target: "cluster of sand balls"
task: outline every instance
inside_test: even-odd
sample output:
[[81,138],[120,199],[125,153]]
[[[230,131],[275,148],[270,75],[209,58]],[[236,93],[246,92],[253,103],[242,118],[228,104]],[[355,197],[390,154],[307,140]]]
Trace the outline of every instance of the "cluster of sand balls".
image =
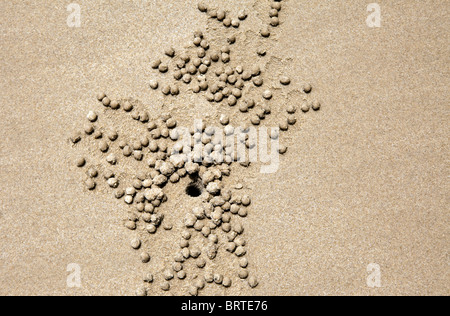
[[[172,279],[186,280],[187,276],[182,264],[192,259],[199,270],[208,266],[207,260],[214,261],[219,250],[220,231],[226,239],[225,250],[239,258],[239,271],[235,274],[239,279],[247,280],[249,287],[257,287],[258,280],[248,272],[246,241],[242,236],[244,229],[242,225],[234,221],[234,217],[243,218],[247,216],[251,200],[249,196],[236,196],[223,186],[222,179],[230,175],[233,159],[230,155],[227,159],[217,158],[224,150],[221,143],[214,137],[215,130],[203,124],[193,128],[190,132],[194,140],[191,145],[191,155],[180,154],[183,150],[177,131],[177,121],[169,115],[163,115],[156,120],[150,120],[146,111],[138,111],[130,101],[110,101],[106,94],[100,93],[97,98],[105,108],[112,109],[111,104],[118,104],[113,111],[121,109],[146,126],[149,133],[129,142],[111,128],[106,131],[93,124],[99,121],[99,115],[91,110],[87,116],[87,122],[83,132],[77,132],[70,138],[74,146],[84,139],[95,140],[96,150],[105,158],[101,173],[84,158],[79,158],[76,162],[77,167],[86,169],[87,179],[85,183],[88,190],[95,190],[98,181],[103,181],[113,192],[114,197],[133,207],[123,225],[131,231],[139,231],[149,235],[155,235],[161,227],[166,230],[172,230],[174,223],[166,223],[160,208],[168,199],[163,189],[170,183],[176,183],[182,178],[189,176],[194,187],[203,192],[201,206],[194,208],[185,218],[183,224],[186,228],[181,233],[180,250],[173,256],[173,266],[162,273],[160,288],[164,291],[170,291]],[[196,295],[205,287],[204,283],[212,283],[225,287],[231,287],[233,276],[226,276],[216,273],[205,272],[204,277],[194,276],[189,287],[189,294]],[[108,166],[118,166],[127,164],[127,159],[133,159],[146,165],[147,171],[137,173],[129,183],[120,183],[121,174],[110,170]],[[139,257],[143,264],[148,264],[151,260],[151,253],[143,249],[143,241],[138,236],[131,241],[131,247],[140,252]],[[207,246],[201,248],[190,242],[190,238],[196,233],[208,241]],[[122,155],[116,156],[109,152],[113,149],[121,149]],[[144,281],[148,285],[154,281],[154,277],[147,275]],[[201,151],[195,151],[195,145],[200,143],[204,145]],[[147,288],[142,288],[136,293],[142,295],[147,293]]]
[[282,5],[281,1],[283,0],[275,0],[271,2],[269,14],[268,15],[270,19],[268,23],[261,29],[260,33],[262,37],[266,37],[266,38],[271,36],[271,29],[280,26],[279,13],[282,9]]
[[[241,160],[234,147],[230,146],[214,128],[203,123],[192,127],[189,132],[191,139],[187,145],[178,129],[178,121],[169,114],[152,117],[146,109],[133,100],[112,100],[103,92],[96,96],[105,111],[127,114],[145,127],[146,132],[134,136],[120,135],[113,127],[105,128],[100,125],[99,112],[89,111],[83,131],[75,133],[70,139],[74,147],[85,140],[102,161],[80,157],[74,164],[85,172],[84,186],[91,192],[101,186],[112,191],[112,195],[130,208],[123,225],[135,234],[129,245],[138,253],[140,261],[146,265],[152,263],[152,254],[146,242],[151,236],[156,236],[161,229],[171,232],[179,223],[168,222],[162,207],[168,200],[165,189],[187,177],[191,183],[185,192],[192,191],[199,199],[199,205],[191,210],[181,219],[183,228],[180,232],[178,249],[174,250],[171,264],[162,271],[146,274],[136,294],[146,297],[152,284],[157,283],[160,290],[167,292],[173,289],[173,280],[182,280],[187,283],[187,295],[198,295],[209,283],[229,289],[236,280],[244,280],[250,288],[258,287],[258,280],[249,270],[247,243],[240,219],[247,217],[252,202],[250,196],[234,194],[222,181],[231,174],[231,165],[237,162],[248,168],[251,162]],[[237,107],[248,123],[237,130],[232,124],[229,114],[222,114],[219,119],[224,128],[225,135],[237,135],[238,140],[250,149],[256,145],[249,139],[248,132],[251,125],[258,126],[272,113],[271,102],[275,97],[272,90],[263,88],[266,79],[262,70],[258,65],[233,64],[231,47],[236,43],[236,36],[228,37],[227,44],[219,49],[212,46],[201,31],[195,31],[191,47],[179,52],[172,48],[165,49],[166,62],[159,59],[151,60],[151,67],[163,74],[170,74],[172,78],[168,84],[161,84],[156,80],[150,80],[151,90],[159,90],[167,97],[177,97],[181,92],[180,87],[187,86],[186,90],[198,94],[202,93],[206,100],[219,106]],[[305,98],[301,105],[288,104],[285,109],[286,115],[281,118],[278,129],[284,133],[297,122],[298,108],[304,113],[319,110],[321,105],[318,101],[309,101]],[[221,250],[235,256],[238,263],[234,272],[227,275],[209,269]],[[226,12],[198,4],[199,10],[227,25],[239,27],[238,20],[242,21],[247,18],[247,12],[241,11],[237,19],[228,18]],[[281,1],[272,1],[270,13],[270,27],[279,26],[278,13],[281,9]],[[143,166],[130,178],[125,177],[124,167],[132,163]],[[282,87],[290,86],[291,79],[284,75],[277,79]],[[189,274],[185,269],[188,262],[193,262],[197,270]],[[259,98],[253,98],[246,94],[250,87],[258,92]],[[312,92],[312,86],[307,84],[302,87],[306,96]],[[281,137],[277,131],[271,131],[269,136],[273,139]],[[279,149],[280,154],[286,154],[288,147],[281,145]],[[270,37],[269,32],[260,32],[263,37]],[[241,190],[243,185],[237,184],[234,189]],[[257,54],[264,55],[265,51],[260,50]],[[205,241],[199,244],[198,237]]]
[[198,9],[202,12],[208,14],[208,16],[212,19],[214,19],[223,24],[223,26],[228,28],[230,27],[239,28],[240,26],[240,21],[242,21],[246,19],[248,15],[247,14],[245,10],[243,10],[239,11],[238,15],[236,18],[230,17],[228,12],[222,9],[218,9],[210,7],[208,7],[204,2],[203,4],[202,2],[198,4]]
[[[155,90],[160,89],[163,94],[175,96],[180,94],[180,83],[188,86],[190,90],[196,93],[205,92],[205,97],[212,102],[220,102],[226,100],[231,105],[235,105],[242,94],[245,83],[243,79],[235,75],[235,70],[230,67],[224,69],[224,65],[229,64],[231,60],[231,46],[225,46],[218,49],[211,49],[210,44],[204,37],[202,31],[195,31],[193,43],[194,47],[178,54],[171,48],[165,52],[170,59],[167,63],[163,63],[160,59],[156,59],[151,62],[151,67],[162,73],[170,73],[172,79],[170,83],[161,86],[157,80],[151,80],[149,86]],[[214,64],[222,65],[214,71],[218,78],[213,81],[210,76],[206,76]],[[236,39],[232,37],[228,42],[232,45]],[[252,79],[250,74],[245,81]],[[170,61],[172,68],[168,67]],[[242,67],[237,68],[242,70]],[[240,72],[242,74],[244,70]]]

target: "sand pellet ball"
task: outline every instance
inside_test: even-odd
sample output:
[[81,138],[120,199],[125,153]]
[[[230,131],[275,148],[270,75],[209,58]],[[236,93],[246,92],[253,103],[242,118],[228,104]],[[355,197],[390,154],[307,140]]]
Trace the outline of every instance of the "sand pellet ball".
[[198,296],[198,290],[199,290],[196,286],[190,285],[192,286],[189,286],[188,292],[190,296],[194,296],[192,297]]
[[241,257],[245,255],[246,253],[246,251],[244,247],[240,246],[236,248],[235,253],[236,256]]
[[137,111],[133,111],[131,116],[132,116],[133,119],[137,121],[140,120],[140,113]]
[[184,230],[182,233],[182,237],[187,240],[189,240],[191,238],[191,234],[188,230]]
[[220,121],[222,125],[228,125],[230,121],[229,117],[227,115],[223,114],[222,114],[220,118]]
[[153,275],[149,273],[149,274],[146,275],[143,279],[144,282],[148,283],[152,283],[154,280],[154,279]]
[[183,82],[187,84],[188,84],[190,83],[192,79],[191,75],[187,74],[185,74],[182,78]]
[[286,76],[282,76],[280,79],[280,83],[284,85],[289,85],[291,82],[290,78]]
[[200,59],[205,57],[206,56],[206,52],[204,48],[199,48],[197,52],[198,59],[199,57]]
[[97,99],[98,101],[102,101],[106,96],[107,95],[103,92],[102,92],[98,94],[97,95]]
[[227,288],[231,287],[232,283],[232,280],[228,277],[224,277],[222,283],[222,285],[226,288]]
[[269,27],[266,26],[262,28],[260,32],[260,34],[264,37],[270,37],[271,33]]
[[273,96],[272,92],[270,90],[266,90],[265,92],[264,90],[263,96],[265,99],[270,100]]
[[208,50],[210,46],[209,47],[209,43],[205,40],[202,40],[200,44],[200,45],[203,49]]
[[70,138],[70,139],[73,144],[75,144],[81,141],[81,133],[77,132]]
[[271,26],[275,27],[279,25],[280,23],[279,18],[277,17],[272,17],[270,20],[270,22]]
[[309,106],[308,102],[304,102],[302,105],[301,110],[305,113],[309,111],[310,109],[310,104]]
[[279,153],[281,154],[285,154],[287,152],[288,148],[284,145],[280,145],[279,149]]
[[159,84],[157,80],[151,80],[149,84],[152,89],[155,90],[159,87]]
[[286,109],[287,113],[291,114],[295,114],[296,112],[296,107],[293,105],[288,105]]
[[123,106],[123,108],[126,112],[130,112],[133,108],[133,105],[128,101],[126,101]]
[[147,252],[143,252],[142,254],[141,252],[140,258],[143,263],[147,263],[150,262],[151,258],[149,254]]
[[244,71],[242,75],[242,79],[246,81],[250,80],[252,78],[252,74],[248,71]]
[[238,14],[238,18],[241,20],[245,20],[248,16],[247,12],[244,10],[240,10]]
[[238,213],[239,216],[242,217],[246,217],[248,215],[248,211],[246,209],[242,208],[241,208]]
[[223,275],[219,274],[214,274],[214,283],[218,284],[218,285],[222,284],[224,277],[223,279]]
[[237,237],[234,242],[235,242],[237,246],[245,246],[246,244],[245,238],[244,240],[242,237]]
[[169,95],[170,93],[170,87],[169,85],[165,85],[161,90],[161,92],[165,95]]
[[160,61],[162,60],[158,59],[151,62],[151,67],[154,69],[158,69],[158,68],[162,62]]
[[146,289],[142,287],[142,288],[137,289],[136,292],[136,296],[139,297],[146,297],[148,295],[147,290],[148,289]]
[[252,124],[256,126],[260,124],[261,122],[260,118],[256,115],[253,115],[250,120]]
[[274,9],[278,11],[280,11],[282,7],[281,0],[275,0],[275,1],[271,3],[271,8]]
[[311,93],[312,89],[312,86],[309,84],[305,84],[303,87],[303,91],[308,94]]
[[198,69],[201,74],[203,74],[207,73],[208,70],[208,66],[204,65],[203,63],[202,65],[200,65]]
[[115,191],[114,195],[116,199],[120,199],[125,195],[125,191],[123,189],[119,189]]
[[227,42],[230,44],[235,44],[236,40],[237,40],[236,35],[232,35],[227,38]]
[[205,284],[206,285],[204,280],[200,278],[197,278],[194,284],[194,286],[200,290],[204,289],[205,288]]
[[162,283],[160,287],[162,289],[160,290],[166,291],[166,292],[170,290],[170,283],[166,281]]
[[249,275],[248,271],[245,269],[240,269],[238,273],[239,278],[243,280],[247,279]]
[[141,246],[141,241],[138,239],[133,239],[131,242],[131,247],[136,250],[138,250]]
[[101,130],[96,130],[93,135],[93,136],[95,139],[99,139],[103,137],[103,134]]
[[280,130],[285,131],[286,131],[290,128],[289,127],[287,120],[286,121],[282,121],[279,125]]
[[239,266],[242,268],[247,268],[248,266],[248,259],[246,258],[241,258],[239,261]]
[[94,133],[95,129],[95,127],[91,124],[86,124],[84,128],[85,133],[88,135],[92,135]]
[[93,111],[90,111],[87,116],[87,118],[90,122],[94,122],[98,119],[98,115]]
[[296,117],[293,115],[289,115],[288,119],[287,120],[288,124],[291,125],[295,125],[297,121]]
[[125,223],[125,227],[130,230],[136,230],[136,222],[132,221],[128,221]]
[[152,234],[156,233],[157,229],[155,225],[151,224],[150,224],[148,225],[147,225],[146,229],[148,233]]
[[166,73],[168,70],[168,65],[163,63],[159,65],[158,70],[162,73]]
[[219,61],[220,57],[220,55],[218,51],[213,51],[210,53],[210,57],[213,62],[215,62]]
[[174,85],[170,88],[170,92],[172,96],[175,96],[179,94],[180,92],[179,88],[177,87],[179,86]]
[[198,4],[198,9],[202,12],[207,12],[208,8],[206,5],[207,4],[205,4],[201,2],[201,3]]
[[113,154],[111,154],[107,156],[106,161],[112,165],[115,165],[117,163],[117,159],[115,155]]
[[172,265],[172,269],[176,272],[178,272],[182,270],[183,270],[183,266],[182,264],[178,262],[177,264],[177,262]]
[[190,256],[190,252],[189,248],[183,248],[181,252],[181,253],[185,259],[188,259]]
[[223,21],[224,20],[226,16],[226,12],[223,10],[218,10],[217,13],[217,18],[219,21]]
[[176,70],[178,71],[175,71],[173,76],[175,80],[180,80],[183,76],[182,72],[180,70]]
[[105,152],[107,152],[109,150],[109,146],[107,142],[106,141],[102,141],[99,143],[99,147],[100,151]]
[[207,272],[204,276],[205,282],[208,283],[213,283],[214,281],[214,274],[210,272]]
[[320,110],[321,106],[320,102],[318,101],[314,101],[312,107],[313,110],[316,111]]
[[163,230],[169,231],[173,229],[173,225],[169,223],[164,223],[163,227],[165,229]]
[[257,54],[262,57],[266,55],[267,54],[267,50],[265,48],[261,47],[257,49]]
[[105,97],[104,99],[103,97],[102,104],[106,107],[110,106],[111,102],[111,100],[107,97]]
[[206,260],[202,258],[201,258],[197,260],[196,263],[197,267],[201,269],[205,267],[206,265]]
[[111,101],[110,105],[111,109],[116,110],[120,108],[120,103],[117,101]]
[[130,146],[125,146],[123,149],[123,155],[126,157],[130,157],[132,155],[133,151]]
[[164,53],[168,56],[170,57],[174,57],[175,56],[175,52],[174,48],[170,47],[171,48],[167,48]]
[[76,160],[76,166],[80,168],[85,166],[86,162],[87,161],[83,158],[80,158]]
[[119,185],[119,181],[115,178],[111,178],[107,180],[107,184],[112,188],[117,188]]
[[88,169],[87,173],[90,178],[96,178],[98,176],[98,172],[97,170],[93,168],[89,168],[89,171]]
[[180,248],[184,248],[189,247],[189,243],[188,240],[184,239],[183,238],[180,242]]
[[257,287],[259,283],[258,283],[257,279],[253,276],[250,276],[249,280],[248,278],[248,283],[251,288],[253,288]]
[[208,12],[209,17],[214,19],[217,18],[217,10],[213,9],[209,9]]
[[264,82],[262,78],[260,77],[255,78],[253,80],[253,84],[258,87],[262,86]]
[[231,253],[233,253],[236,249],[236,244],[234,242],[230,242],[225,245],[225,250]]
[[88,179],[88,181],[87,179],[85,183],[87,188],[87,189],[92,191],[93,190],[96,188],[96,184],[94,180],[92,179]]
[[246,196],[243,196],[241,201],[244,206],[249,206],[251,203],[251,199],[248,195],[244,195]]
[[190,60],[190,56],[186,53],[182,53],[180,56],[180,58],[183,62],[188,63]]
[[184,280],[186,277],[187,276],[185,271],[182,270],[182,271],[177,272],[177,278],[181,280]]
[[222,53],[221,57],[222,61],[222,62],[226,63],[230,62],[230,55],[227,53]]
[[200,46],[200,44],[202,40],[201,38],[197,37],[195,37],[193,41],[193,44],[196,46]]
[[251,70],[252,77],[253,76],[259,76],[261,73],[261,69],[258,65],[254,65]]

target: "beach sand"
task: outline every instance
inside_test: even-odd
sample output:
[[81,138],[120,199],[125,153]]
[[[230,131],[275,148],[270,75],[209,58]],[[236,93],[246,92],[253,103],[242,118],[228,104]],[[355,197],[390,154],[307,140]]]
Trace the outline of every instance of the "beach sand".
[[[444,1],[380,1],[382,20],[380,28],[369,28],[366,23],[368,1],[304,1],[284,0],[280,24],[267,44],[267,73],[288,74],[292,81],[290,89],[300,89],[304,83],[312,83],[314,97],[322,102],[322,110],[304,116],[300,122],[280,138],[290,149],[282,156],[279,172],[267,176],[252,169],[234,167],[228,184],[241,182],[253,201],[244,225],[251,272],[258,276],[259,286],[253,289],[236,279],[230,289],[208,285],[201,295],[449,295],[449,147],[449,5]],[[82,184],[83,173],[72,165],[79,153],[68,143],[72,131],[82,128],[88,110],[100,108],[95,95],[103,90],[115,98],[134,98],[149,106],[152,113],[160,110],[165,98],[147,86],[154,73],[148,59],[161,55],[167,46],[180,47],[192,40],[193,30],[215,25],[192,3],[180,0],[150,1],[81,1],[81,28],[69,28],[66,22],[68,1],[42,1],[2,2],[1,38],[0,195],[0,295],[134,295],[146,272],[160,269],[180,237],[163,230],[154,245],[152,266],[144,266],[129,245],[132,234],[122,226],[129,208],[105,191],[88,192]],[[235,12],[245,8],[250,16],[235,33],[257,32],[263,17],[260,9],[267,1],[214,1]],[[182,99],[174,103],[166,102],[164,108],[185,119],[220,114],[204,100]],[[169,200],[165,207],[175,221],[192,207],[192,202],[178,186],[168,190]],[[72,263],[80,265],[82,286],[74,289],[67,286],[67,266]],[[369,264],[380,266],[381,288],[371,288],[367,283]],[[229,266],[232,257],[217,258],[214,264],[218,268]],[[174,294],[184,294],[182,281],[175,281]],[[150,287],[150,295],[164,295],[156,283]],[[249,43],[248,51],[256,51],[258,43]]]

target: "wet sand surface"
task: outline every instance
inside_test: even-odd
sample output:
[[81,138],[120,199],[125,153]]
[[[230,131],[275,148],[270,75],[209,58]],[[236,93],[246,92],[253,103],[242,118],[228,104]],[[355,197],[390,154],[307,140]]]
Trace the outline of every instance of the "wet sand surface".
[[[277,69],[289,75],[294,89],[310,82],[323,106],[321,111],[306,116],[297,127],[284,134],[282,140],[290,149],[281,159],[280,171],[265,176],[250,168],[232,174],[228,183],[242,183],[254,200],[245,223],[251,270],[258,276],[259,286],[253,290],[238,282],[229,289],[209,286],[201,293],[216,295],[449,295],[449,162],[448,158],[449,116],[449,5],[442,1],[410,1],[382,2],[382,28],[371,29],[365,24],[367,3],[360,1],[290,1],[284,1],[282,22],[267,47],[273,57],[268,63],[268,71]],[[117,98],[128,97],[138,99],[156,112],[165,99],[148,88],[153,72],[148,65],[149,57],[160,55],[167,46],[179,47],[190,40],[195,29],[202,29],[211,22],[193,5],[180,0],[140,2],[78,1],[82,8],[82,28],[68,28],[66,2],[45,1],[5,2],[0,4],[4,17],[0,23],[2,50],[1,54],[0,191],[0,295],[134,295],[145,271],[137,255],[129,246],[131,235],[122,225],[128,207],[101,190],[90,194],[81,183],[84,175],[72,165],[78,155],[68,143],[71,133],[83,126],[87,112],[98,107],[95,97],[99,90]],[[257,32],[259,18],[253,10],[264,2],[242,1],[216,1],[235,11],[246,8],[250,19],[243,23],[239,31]],[[213,117],[218,114],[206,101],[191,99],[184,109],[179,107],[172,115],[197,117],[206,114]],[[166,208],[182,216],[194,203],[181,191],[171,190]],[[163,231],[155,247],[155,265],[162,261],[179,237]],[[72,262],[82,268],[82,288],[67,288],[67,267]],[[382,288],[367,287],[367,266],[373,262],[381,267]],[[229,265],[228,256],[216,260],[217,265]],[[149,295],[164,295],[155,284]],[[257,50],[255,42],[248,49]]]

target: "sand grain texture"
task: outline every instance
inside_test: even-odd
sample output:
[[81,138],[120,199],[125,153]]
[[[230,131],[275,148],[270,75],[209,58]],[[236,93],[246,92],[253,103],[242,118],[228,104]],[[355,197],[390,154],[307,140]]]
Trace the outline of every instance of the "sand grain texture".
[[[245,225],[252,272],[256,272],[260,285],[252,290],[238,283],[229,289],[209,287],[201,294],[240,295],[449,295],[449,150],[449,5],[444,1],[380,1],[383,19],[381,29],[371,29],[365,24],[367,3],[360,1],[290,1],[284,1],[280,26],[270,38],[267,71],[275,76],[288,75],[292,81],[291,88],[300,90],[304,83],[311,83],[323,106],[321,111],[308,116],[282,137],[289,150],[281,159],[281,167],[277,174],[263,175],[247,170],[235,172],[229,183],[241,182],[252,194],[253,203]],[[82,127],[87,113],[97,105],[95,96],[101,90],[117,98],[131,97],[151,106],[152,110],[179,108],[179,104],[163,103],[164,97],[151,91],[148,85],[154,73],[148,64],[149,56],[160,56],[165,48],[189,41],[194,30],[211,24],[195,5],[179,0],[161,1],[78,1],[82,8],[82,28],[67,27],[66,2],[57,1],[1,2],[0,9],[5,15],[0,24],[2,45],[0,87],[1,112],[0,133],[0,295],[134,295],[145,274],[137,253],[130,249],[131,234],[122,226],[127,207],[104,192],[90,193],[81,186],[82,174],[72,165],[78,154],[67,144],[71,132]],[[250,22],[265,18],[259,13],[264,1],[225,1],[237,14],[244,7],[249,14],[248,22],[242,21],[240,31],[258,33],[260,25]],[[220,114],[205,101],[192,100],[192,104],[176,113],[180,118],[197,112],[210,117]],[[74,290],[66,286],[66,266],[75,262],[82,267],[82,287]],[[190,203],[178,197],[185,192],[169,191],[167,207],[174,209],[174,220],[183,214]],[[371,263],[380,264],[382,274],[382,287],[375,290],[366,286],[367,266]],[[179,240],[163,230],[156,262]],[[256,53],[258,43],[247,43]],[[298,102],[294,92],[289,99]],[[248,61],[249,55],[236,56]]]

